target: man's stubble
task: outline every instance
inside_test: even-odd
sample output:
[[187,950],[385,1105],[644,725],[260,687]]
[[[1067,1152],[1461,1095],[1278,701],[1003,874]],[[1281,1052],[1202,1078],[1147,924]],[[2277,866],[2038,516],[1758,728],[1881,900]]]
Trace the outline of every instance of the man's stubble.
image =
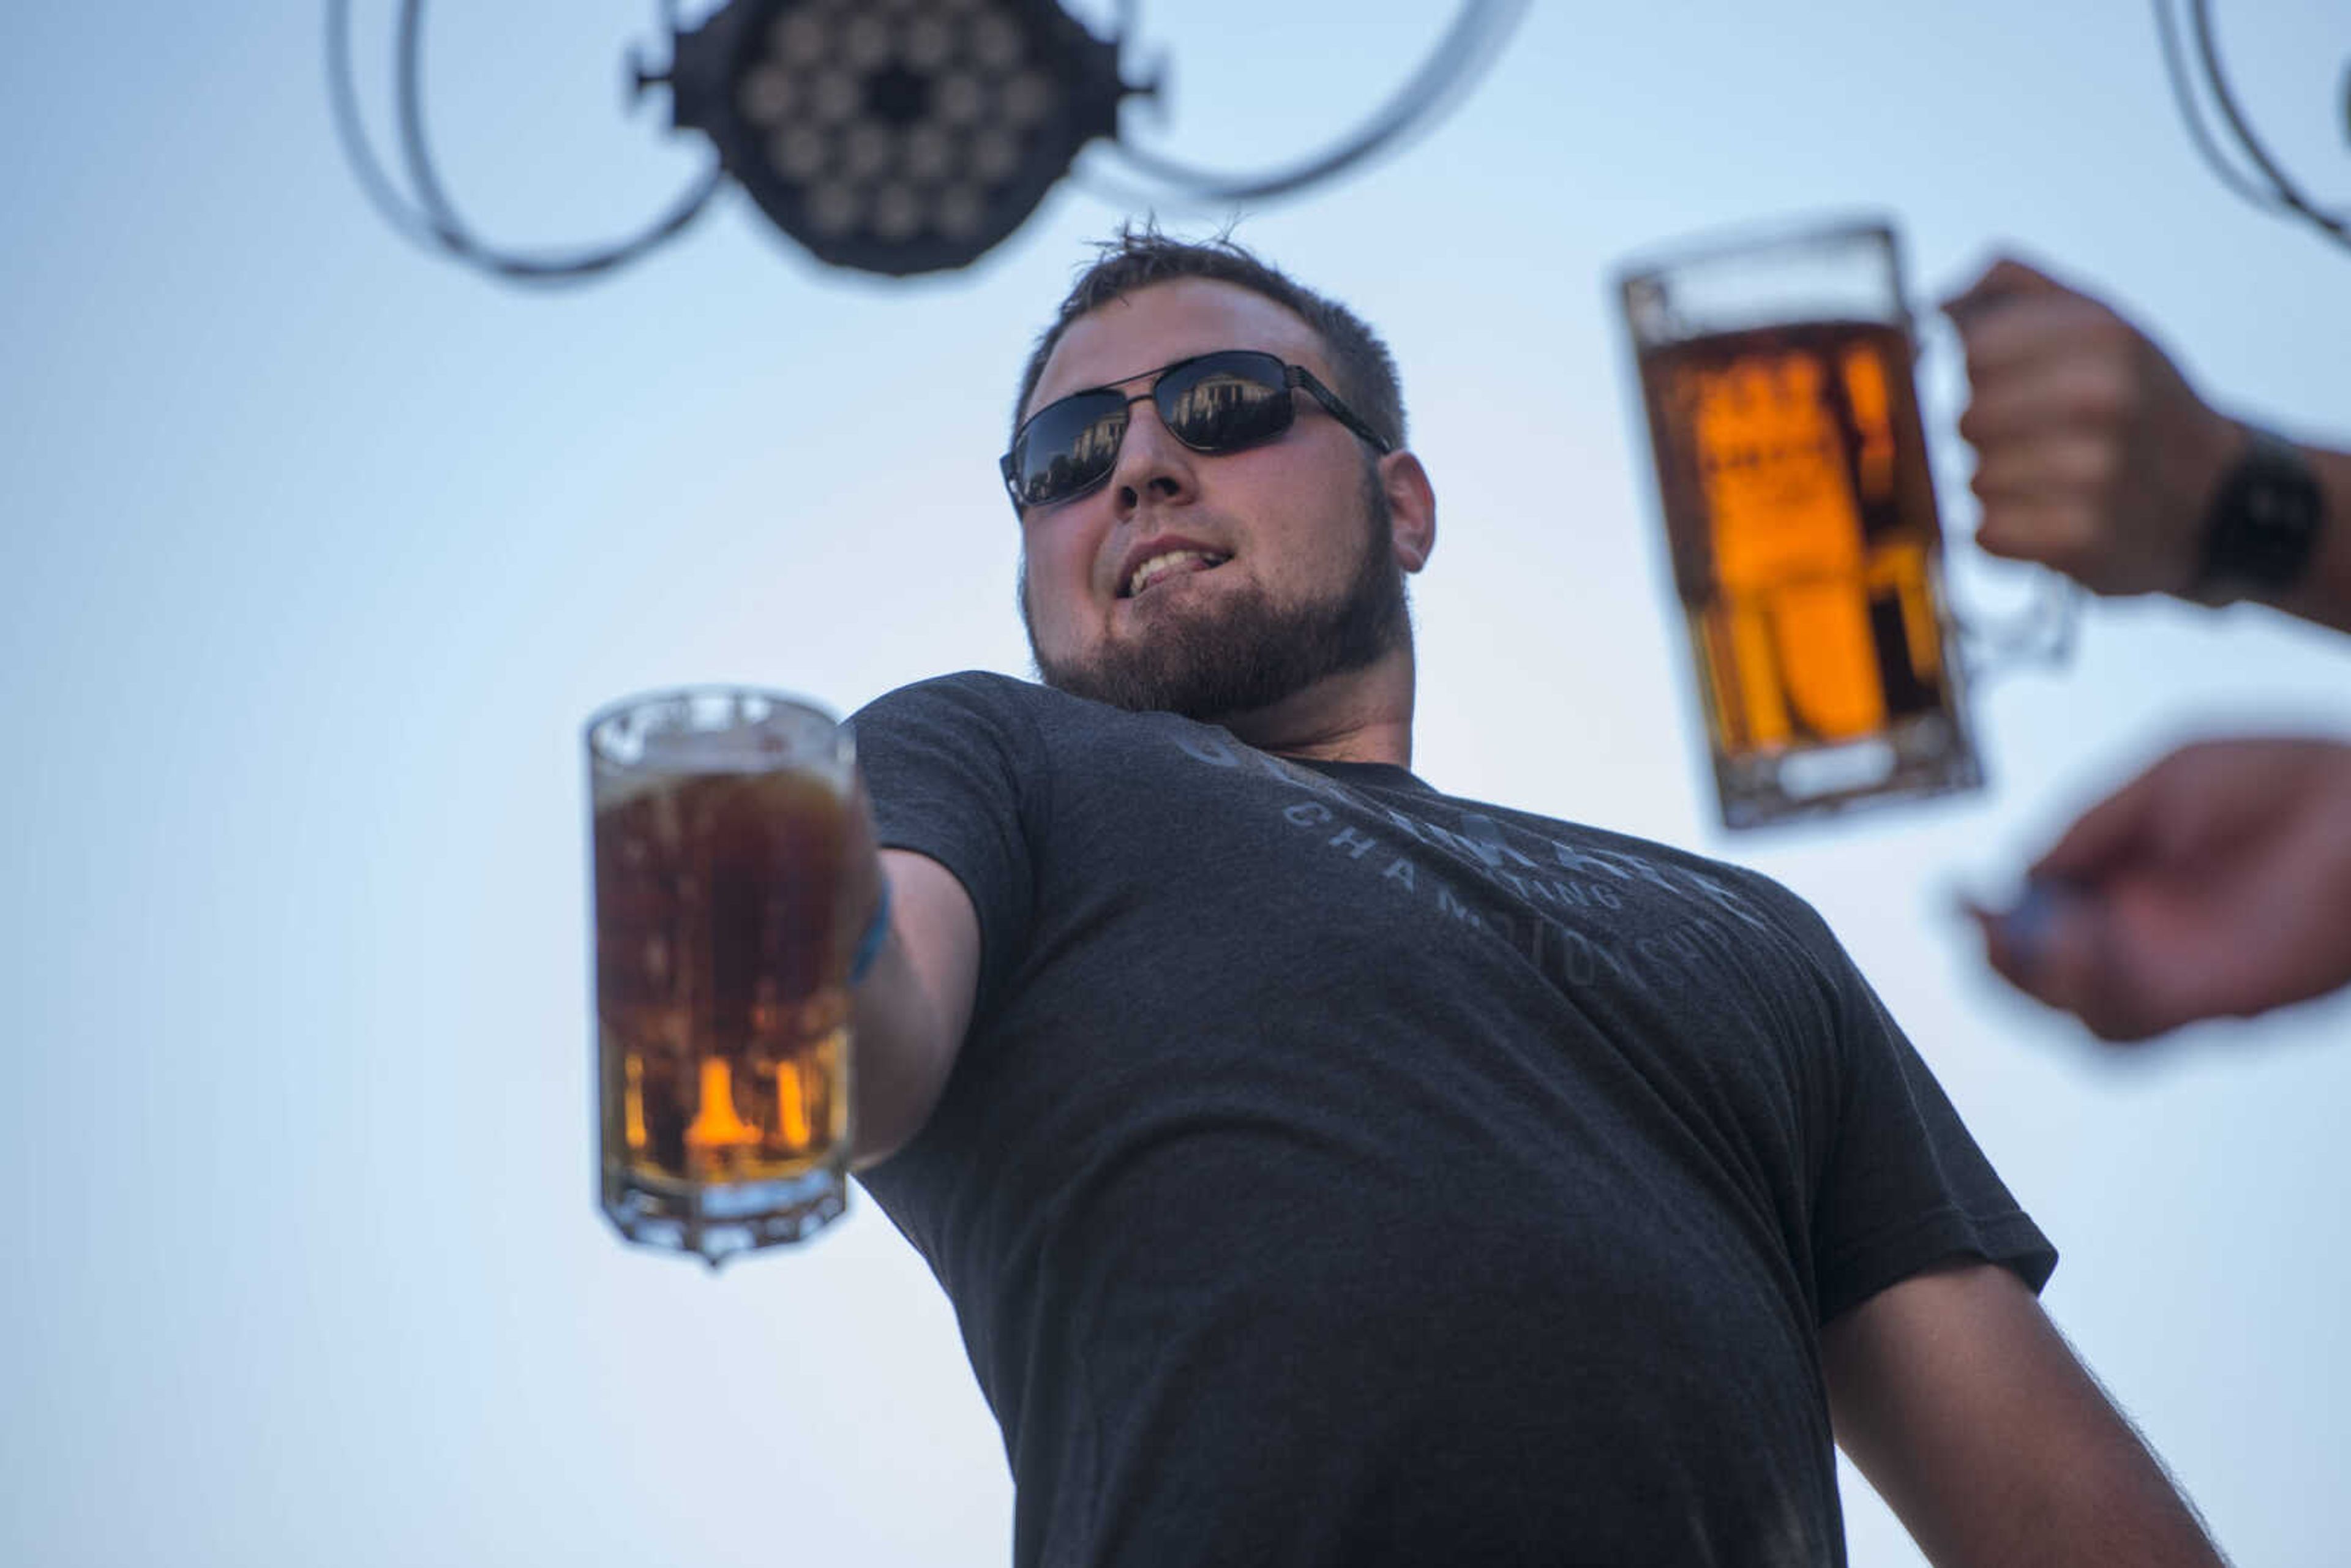
[[1374,466],[1366,464],[1363,529],[1357,534],[1358,559],[1344,585],[1332,597],[1301,603],[1279,604],[1260,584],[1218,593],[1211,603],[1158,616],[1143,635],[1108,646],[1091,663],[1049,660],[1040,646],[1024,585],[1020,606],[1039,677],[1054,688],[1136,712],[1166,711],[1204,722],[1219,722],[1273,706],[1328,677],[1368,667],[1410,636],[1403,570],[1393,559],[1393,517]]

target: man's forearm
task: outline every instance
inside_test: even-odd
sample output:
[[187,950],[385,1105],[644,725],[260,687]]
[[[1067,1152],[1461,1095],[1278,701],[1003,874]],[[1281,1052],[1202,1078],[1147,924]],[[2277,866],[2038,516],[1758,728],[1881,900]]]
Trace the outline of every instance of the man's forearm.
[[978,966],[978,927],[967,895],[950,873],[934,860],[904,852],[880,852],[880,868],[891,886],[891,929],[873,967],[855,993],[852,1015],[852,1109],[856,1167],[868,1166],[893,1153],[921,1129],[944,1089],[971,1014]]
[[856,993],[852,1016],[852,1119],[855,1139],[854,1164],[862,1169],[903,1146],[926,1117],[944,1073],[938,1068],[940,1026],[935,1008],[909,959],[904,942],[893,929],[870,975]]

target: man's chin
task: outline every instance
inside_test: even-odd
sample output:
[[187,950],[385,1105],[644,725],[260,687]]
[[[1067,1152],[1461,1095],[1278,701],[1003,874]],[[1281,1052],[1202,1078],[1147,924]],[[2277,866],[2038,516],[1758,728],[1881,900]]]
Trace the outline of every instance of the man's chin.
[[1120,618],[1126,625],[1089,660],[1057,661],[1037,654],[1039,674],[1046,684],[1062,691],[1136,712],[1162,711],[1207,722],[1278,701],[1296,688],[1284,653],[1296,645],[1294,624],[1267,604],[1249,602],[1213,604],[1189,594],[1135,608]]
[[1082,666],[1040,664],[1038,671],[1044,684],[1066,693],[1134,712],[1167,712],[1204,722],[1220,722],[1228,716],[1277,701],[1290,693],[1270,689],[1259,673],[1226,664],[1186,664],[1163,655],[1103,659]]
[[1203,722],[1224,724],[1279,706],[1328,677],[1367,666],[1383,655],[1402,631],[1402,620],[1364,619],[1364,606],[1345,603],[1325,607],[1319,612],[1285,612],[1254,595],[1216,603],[1167,604],[1153,611],[1141,637],[1120,636],[1088,661],[1059,662],[1037,656],[1039,674],[1047,685],[1135,712],[1168,712]]
[[1280,606],[1257,583],[1235,577],[1207,591],[1193,581],[1165,583],[1113,616],[1102,643],[1084,660],[1047,659],[1029,622],[1031,648],[1040,680],[1057,689],[1136,712],[1168,712],[1204,722],[1223,723],[1275,707],[1330,677],[1368,667],[1410,639],[1402,574],[1390,555],[1386,519],[1374,491],[1368,537],[1353,578],[1328,601]]

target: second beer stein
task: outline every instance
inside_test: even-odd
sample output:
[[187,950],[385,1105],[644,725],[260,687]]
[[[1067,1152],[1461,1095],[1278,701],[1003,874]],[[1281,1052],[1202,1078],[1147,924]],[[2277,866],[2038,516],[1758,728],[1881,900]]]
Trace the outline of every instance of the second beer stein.
[[1738,830],[1890,799],[1972,789],[1982,782],[1943,578],[1942,538],[1913,373],[1914,347],[1896,235],[1887,223],[1865,221],[1703,246],[1625,271],[1619,282],[1655,455],[1659,501],[1697,676],[1723,823]]

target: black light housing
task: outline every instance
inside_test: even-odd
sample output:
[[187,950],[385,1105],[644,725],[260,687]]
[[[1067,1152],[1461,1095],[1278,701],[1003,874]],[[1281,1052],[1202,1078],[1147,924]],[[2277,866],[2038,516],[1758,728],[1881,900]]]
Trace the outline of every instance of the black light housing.
[[824,262],[897,277],[965,267],[1023,224],[1091,139],[1115,136],[1119,101],[1132,89],[1119,78],[1116,42],[1097,39],[1051,0],[733,0],[694,30],[676,34],[670,74],[674,123],[709,137],[725,168],[771,220]]
[[422,0],[399,0],[394,109],[405,190],[377,159],[363,122],[351,57],[350,0],[325,0],[329,98],[335,131],[364,195],[396,232],[419,246],[517,285],[557,287],[608,275],[684,233],[732,176],[778,225],[828,264],[897,277],[965,267],[1016,231],[1094,138],[1156,191],[1113,193],[1125,205],[1251,202],[1287,194],[1334,177],[1426,124],[1491,57],[1532,0],[1464,0],[1437,48],[1387,105],[1338,146],[1281,170],[1238,175],[1202,169],[1117,141],[1118,107],[1128,94],[1159,92],[1158,84],[1127,85],[1118,74],[1120,39],[1100,40],[1053,0],[731,0],[691,30],[679,26],[680,0],[661,0],[672,47],[670,67],[655,71],[630,56],[636,96],[657,84],[672,89],[674,125],[705,135],[718,156],[664,214],[629,237],[589,248],[520,251],[486,243],[454,208],[431,154],[423,88]]

